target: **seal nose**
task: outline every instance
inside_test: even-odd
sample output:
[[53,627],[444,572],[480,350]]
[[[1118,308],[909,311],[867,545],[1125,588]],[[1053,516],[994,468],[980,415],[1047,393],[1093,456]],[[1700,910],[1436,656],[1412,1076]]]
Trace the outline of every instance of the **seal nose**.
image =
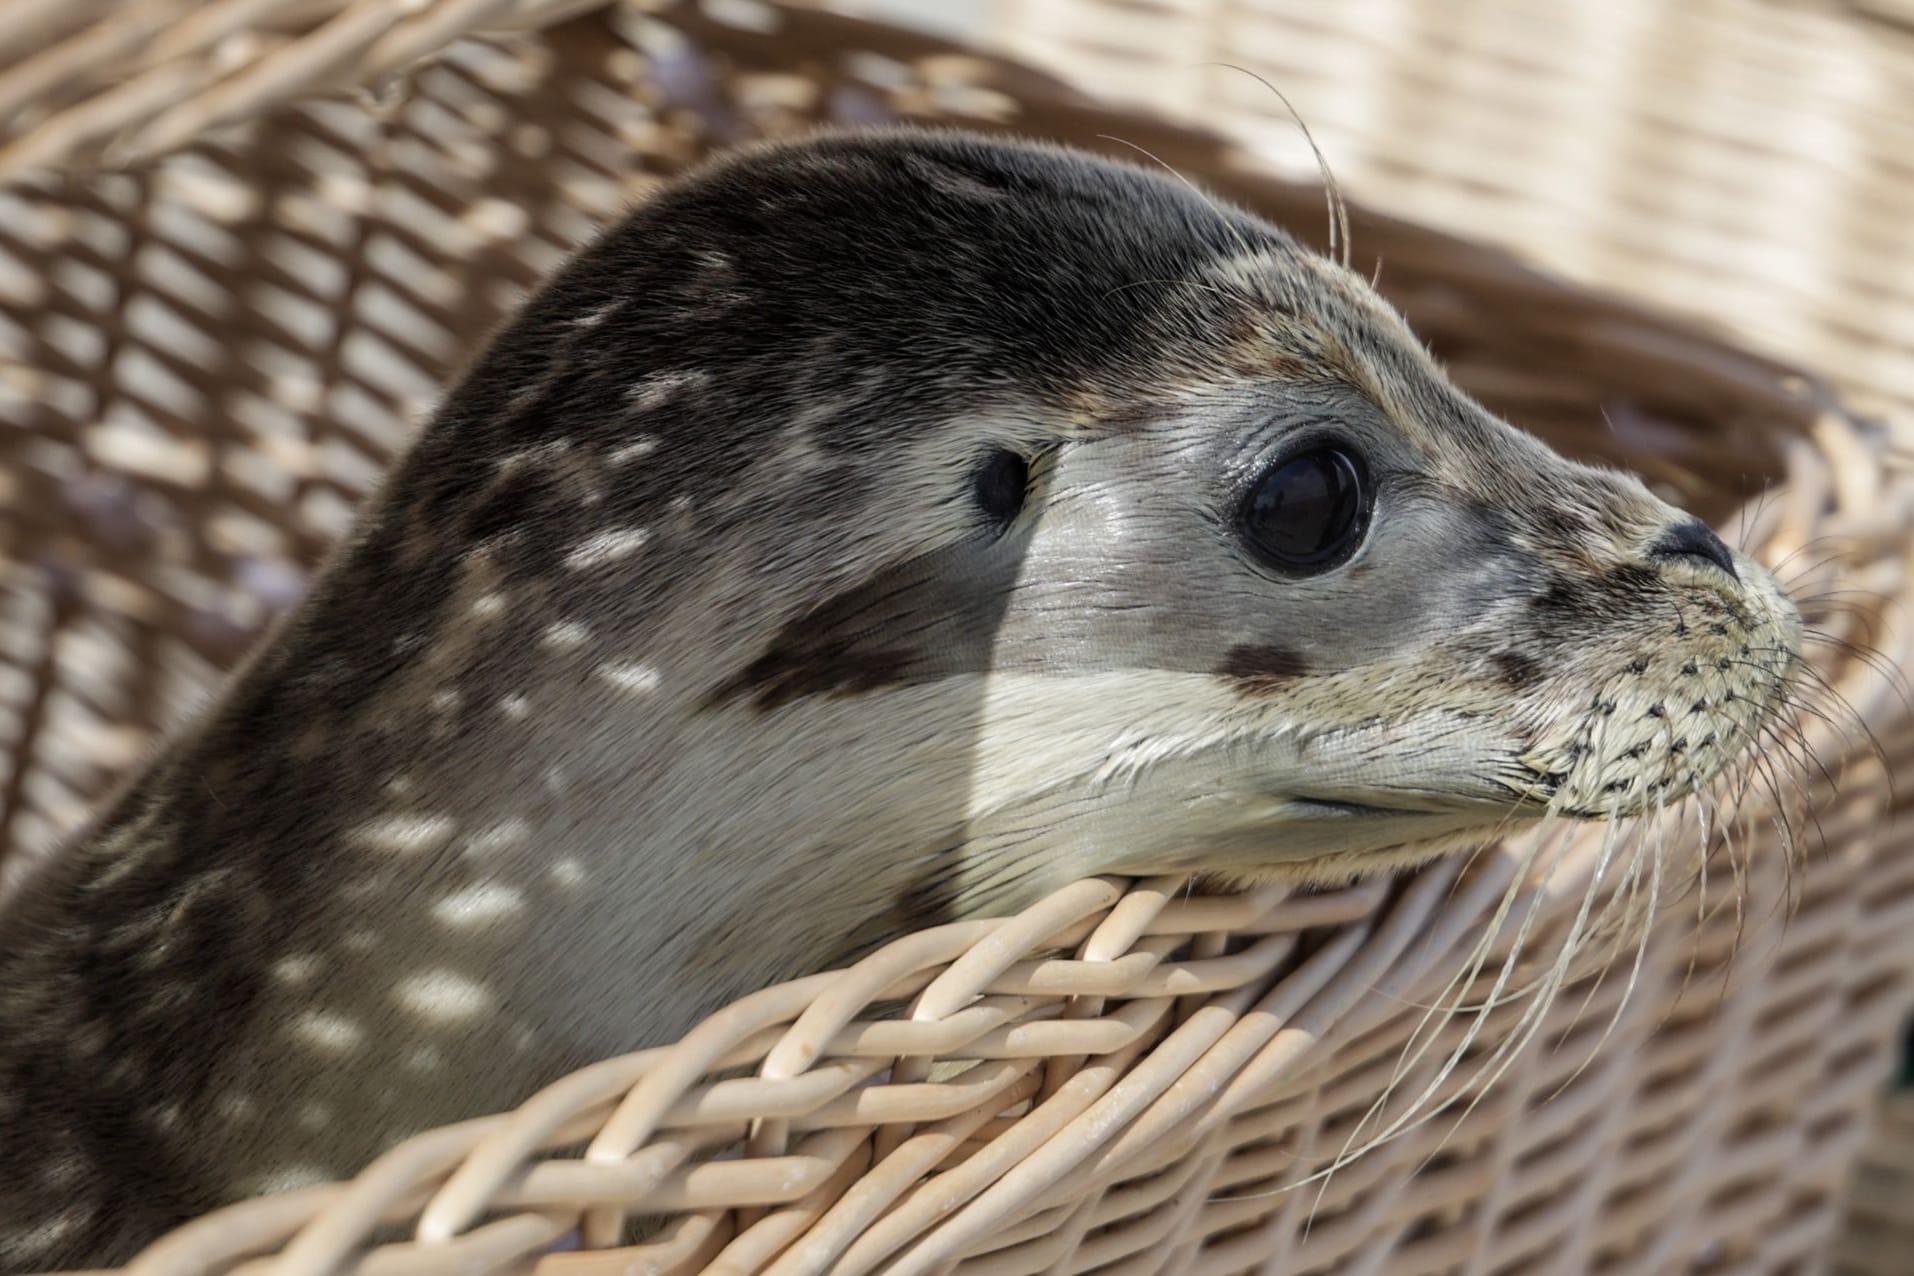
[[1691,518],[1669,527],[1649,551],[1649,556],[1659,561],[1669,561],[1681,558],[1701,560],[1713,565],[1738,582],[1739,576],[1735,568],[1731,551],[1712,529],[1699,519]]

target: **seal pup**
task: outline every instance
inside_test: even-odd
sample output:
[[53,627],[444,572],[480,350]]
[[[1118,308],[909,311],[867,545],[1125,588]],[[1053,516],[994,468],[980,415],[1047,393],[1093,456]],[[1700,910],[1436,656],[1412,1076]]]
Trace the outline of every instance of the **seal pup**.
[[1691,794],[1754,740],[1787,691],[1801,639],[1797,614],[1770,574],[1628,476],[1568,461],[1466,398],[1366,282],[1266,224],[1159,174],[1050,147],[936,132],[830,136],[735,153],[674,182],[559,271],[456,384],[306,599],[217,700],[11,901],[0,919],[0,1254],[6,1269],[118,1262],[168,1226],[239,1196],[348,1173],[413,1131],[506,1107],[575,1066],[677,1037],[705,1013],[747,991],[840,961],[907,928],[1016,907],[1083,875],[1187,872],[1324,881],[1422,861],[1548,813],[1603,820]]

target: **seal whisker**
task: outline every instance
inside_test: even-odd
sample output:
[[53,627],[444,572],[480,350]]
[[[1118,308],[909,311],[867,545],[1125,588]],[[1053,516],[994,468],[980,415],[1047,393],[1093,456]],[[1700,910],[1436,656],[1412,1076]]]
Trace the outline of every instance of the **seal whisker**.
[[[1854,707],[1843,692],[1809,662],[1798,662],[1791,670],[1791,676],[1806,684],[1815,699],[1806,701],[1798,697],[1792,702],[1838,731],[1858,730],[1866,742],[1868,754],[1881,763],[1890,787],[1894,782],[1893,768],[1889,763],[1889,755],[1867,719]],[[1818,645],[1831,645],[1822,636],[1806,632],[1805,641]],[[1898,680],[1890,684],[1897,692],[1903,686]],[[1840,713],[1840,723],[1827,715]],[[1886,657],[1874,651],[1876,657],[1885,661]]]
[[1872,620],[1880,619],[1888,604],[1886,599],[1876,591],[1855,587],[1827,589],[1813,594],[1801,594],[1791,591],[1791,596],[1804,615],[1817,617],[1824,613],[1837,615],[1862,616]]
[[[1602,849],[1584,892],[1578,911],[1563,938],[1556,957],[1524,992],[1529,998],[1516,1027],[1478,1071],[1468,1088],[1474,1095],[1457,1120],[1456,1129],[1534,1037],[1567,978],[1584,943],[1591,936],[1590,919],[1596,899],[1601,896],[1606,874],[1618,847],[1635,825],[1610,824],[1604,833]],[[1637,879],[1644,841],[1635,830],[1635,849],[1623,876],[1631,882]],[[1597,722],[1597,732],[1604,738],[1614,718],[1605,716]],[[1499,991],[1490,996],[1484,1009],[1501,1003]],[[1629,886],[1629,912],[1632,916],[1633,885]],[[1596,918],[1594,930],[1604,924],[1601,917]],[[1618,893],[1610,893],[1611,904]]]
[[[1649,842],[1640,823],[1634,823],[1627,835],[1633,848],[1620,880],[1595,916],[1590,929],[1590,942],[1595,942],[1606,930],[1608,948],[1570,1021],[1578,1023],[1605,982],[1616,958],[1632,934],[1631,926],[1636,916],[1637,896],[1642,887],[1642,850]],[[1656,841],[1654,856],[1658,860],[1665,850],[1662,821],[1657,821],[1654,826]]]
[[1804,793],[1805,774],[1810,767],[1817,772],[1829,791],[1839,793],[1841,786],[1840,778],[1825,763],[1799,721],[1802,716],[1814,717],[1839,730],[1830,714],[1806,702],[1787,688],[1779,688],[1772,719],[1759,727],[1759,737],[1782,749],[1791,764],[1787,769],[1796,775],[1796,787]]
[[[1473,1016],[1461,1042],[1452,1050],[1434,1078],[1411,1099],[1403,1114],[1358,1147],[1354,1144],[1363,1124],[1395,1096],[1390,1087],[1372,1104],[1324,1176],[1348,1164],[1387,1141],[1427,1122],[1442,1111],[1440,1106],[1424,1111],[1430,1099],[1439,1091],[1487,1025],[1489,1011],[1501,1003],[1541,909],[1546,890],[1566,856],[1559,853],[1553,856],[1542,882],[1530,886],[1528,908],[1487,995],[1473,1007],[1460,1000],[1446,1018],[1466,1012]],[[1471,959],[1464,988],[1478,977],[1494,939],[1499,936],[1514,901],[1523,893],[1518,887],[1528,874],[1527,862],[1515,878]],[[1545,845],[1539,840],[1531,849],[1530,858]],[[1398,1077],[1405,1069],[1399,1060],[1396,1070]]]
[[[1447,1145],[1448,1139],[1464,1125],[1477,1106],[1538,1033],[1561,985],[1562,973],[1580,948],[1580,930],[1599,886],[1600,869],[1608,862],[1615,840],[1615,825],[1605,831],[1603,851],[1596,874],[1588,883],[1577,918],[1564,937],[1562,947],[1533,983],[1527,985],[1517,1022],[1461,1090],[1470,1097],[1448,1130],[1420,1163],[1425,1168]],[[1447,1110],[1446,1104],[1433,1105],[1405,1128],[1414,1129],[1433,1120]],[[1477,1023],[1486,1023],[1486,1009],[1505,1003],[1501,994],[1493,991],[1483,1004],[1485,1008]],[[1521,946],[1518,942],[1503,969],[1510,972],[1519,960]]]
[[1745,945],[1751,895],[1751,882],[1754,869],[1752,815],[1746,796],[1752,781],[1750,770],[1745,763],[1734,767],[1733,780],[1735,795],[1722,826],[1729,850],[1734,886],[1732,894],[1735,910],[1735,926],[1733,938],[1728,947],[1728,958],[1723,964],[1722,984],[1717,998],[1725,998],[1734,957]]
[[[1388,1133],[1358,1147],[1363,1127],[1379,1115],[1458,1013],[1455,1004],[1447,1001],[1449,990],[1465,986],[1478,977],[1517,900],[1525,894],[1524,884],[1534,858],[1553,832],[1538,832],[1528,850],[1523,853],[1502,892],[1491,919],[1443,991],[1433,998],[1405,1043],[1391,1077],[1346,1138],[1344,1144],[1327,1167],[1263,1192],[1235,1195],[1227,1199],[1249,1199],[1282,1194],[1317,1182],[1320,1186],[1309,1217],[1313,1217],[1335,1172],[1387,1138]],[[1448,1056],[1436,1075],[1424,1082],[1420,1092],[1424,1097],[1440,1088],[1445,1076],[1466,1049],[1466,1044]]]
[[[1594,904],[1600,894],[1602,873],[1611,859],[1611,845],[1620,843],[1627,835],[1621,825],[1610,825],[1597,871],[1585,889],[1581,906],[1541,984],[1526,1005],[1517,1029],[1499,1048],[1469,1086],[1473,1096],[1453,1126],[1458,1129],[1545,1025],[1548,1011],[1554,1006],[1586,942],[1593,937],[1588,925],[1592,914],[1598,927],[1601,916],[1593,914]],[[1645,839],[1637,838],[1624,877],[1633,877],[1638,870]],[[1628,989],[1633,988],[1632,976]]]
[[1751,502],[1743,501],[1738,510],[1732,543],[1735,549],[1745,552],[1749,549],[1748,538],[1753,528],[1761,525],[1762,517],[1778,495],[1778,486],[1772,483],[1766,483]]
[[[1656,820],[1654,824],[1654,850],[1649,856],[1650,872],[1647,899],[1637,908],[1636,895],[1639,885],[1639,850],[1629,869],[1628,900],[1614,926],[1615,936],[1586,995],[1571,1022],[1578,1022],[1604,981],[1626,938],[1632,931],[1635,935],[1635,951],[1628,978],[1599,1037],[1590,1047],[1582,1061],[1556,1089],[1553,1097],[1563,1094],[1593,1062],[1617,1029],[1639,983],[1653,932],[1652,923],[1660,908],[1661,885],[1667,858],[1666,820]],[[1638,845],[1648,842],[1637,828]]]
[[[1692,934],[1699,936],[1706,926],[1712,901],[1709,885],[1710,862],[1714,858],[1717,821],[1714,814],[1714,800],[1711,791],[1696,791],[1692,800],[1697,822],[1698,851],[1694,885],[1696,904]],[[1700,954],[1699,946],[1690,943],[1676,995],[1665,1004],[1657,1027],[1665,1027],[1676,1006],[1680,1005],[1692,984]],[[1731,875],[1730,884],[1732,889],[1735,880]]]
[[1230,69],[1250,77],[1278,98],[1302,134],[1313,155],[1323,180],[1328,218],[1328,256],[1348,269],[1353,258],[1348,210],[1339,185],[1326,159],[1301,115],[1287,97],[1267,78],[1242,66],[1226,62],[1214,62],[1209,65]]
[[1128,147],[1148,158],[1183,185],[1213,211],[1219,223],[1233,235],[1244,258],[1252,257],[1256,254],[1247,236],[1210,193],[1206,192],[1180,171],[1140,144],[1109,134],[1096,134],[1097,138]]
[[1894,664],[1888,656],[1873,645],[1841,637],[1814,626],[1803,626],[1804,643],[1833,650],[1866,666],[1870,672],[1884,680],[1903,702],[1903,707],[1910,707],[1910,685],[1908,673]]
[[[1831,565],[1852,558],[1857,544],[1852,537],[1837,533],[1824,533],[1801,543],[1777,560],[1769,569],[1785,586],[1813,575]],[[1809,555],[1820,555],[1805,563],[1798,561]]]
[[1778,728],[1764,726],[1757,737],[1760,742],[1770,746],[1794,764],[1784,769],[1776,766],[1772,759],[1763,757],[1762,771],[1767,787],[1768,804],[1781,814],[1785,827],[1782,847],[1789,912],[1793,912],[1799,901],[1792,897],[1796,886],[1795,871],[1797,864],[1803,863],[1809,848],[1797,844],[1792,829],[1795,818],[1790,809],[1798,811],[1812,826],[1816,845],[1824,849],[1828,844],[1826,832],[1805,780],[1808,760],[1820,767],[1820,762],[1804,744],[1798,746]]

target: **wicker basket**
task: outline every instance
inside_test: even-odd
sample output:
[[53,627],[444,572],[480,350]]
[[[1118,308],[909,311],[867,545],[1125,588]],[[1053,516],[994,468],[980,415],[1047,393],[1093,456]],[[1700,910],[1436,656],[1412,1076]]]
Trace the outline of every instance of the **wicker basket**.
[[[1792,879],[1779,831],[1756,809],[1736,838],[1742,881],[1714,880],[1657,921],[1635,978],[1581,976],[1535,1024],[1519,999],[1449,1021],[1438,1044],[1475,1043],[1449,1078],[1404,1049],[1479,937],[1492,932],[1505,885],[1526,878],[1513,850],[1332,894],[1189,897],[1180,881],[1084,881],[1012,919],[964,923],[912,936],[847,971],[764,991],[714,1016],[678,1045],[596,1065],[503,1114],[420,1136],[351,1181],[241,1205],[181,1230],[133,1264],[139,1272],[945,1272],[1809,1272],[1829,1255],[1842,1193],[1914,986],[1914,849],[1887,775],[1914,747],[1894,669],[1907,664],[1913,482],[1890,463],[1890,428],[1856,419],[1815,379],[1419,225],[1357,209],[1358,250],[1384,260],[1383,286],[1475,395],[1573,453],[1627,464],[1788,571],[1823,631],[1814,665],[1854,711],[1800,723],[1827,768],[1798,777],[1814,827]],[[1095,103],[1041,73],[931,38],[806,8],[522,0],[15,1],[0,38],[0,377],[0,643],[4,648],[6,866],[58,834],[291,601],[452,367],[539,277],[661,174],[739,138],[907,115],[1038,133],[1128,155],[1137,146],[1308,236],[1323,224],[1319,188],[1278,181],[1256,157],[1208,133]],[[1531,1027],[1537,1034],[1485,1092],[1319,1179],[1387,1091],[1447,1101]],[[1532,974],[1579,908],[1596,842],[1583,838],[1516,897]],[[643,1245],[614,1247],[632,1213],[665,1220]]]

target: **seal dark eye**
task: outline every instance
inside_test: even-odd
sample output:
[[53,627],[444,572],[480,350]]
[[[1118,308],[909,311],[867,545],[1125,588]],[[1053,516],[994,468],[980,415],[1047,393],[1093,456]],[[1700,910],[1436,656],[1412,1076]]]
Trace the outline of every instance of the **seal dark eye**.
[[1014,451],[1002,450],[990,455],[976,473],[973,483],[974,497],[980,509],[992,523],[999,526],[1009,523],[1021,510],[1028,489],[1029,467],[1027,459]]
[[1360,543],[1368,519],[1369,501],[1366,477],[1357,459],[1336,447],[1319,447],[1284,459],[1263,473],[1253,485],[1240,515],[1242,533],[1249,546],[1270,565],[1288,574],[1309,575],[1329,570],[1346,559]]

